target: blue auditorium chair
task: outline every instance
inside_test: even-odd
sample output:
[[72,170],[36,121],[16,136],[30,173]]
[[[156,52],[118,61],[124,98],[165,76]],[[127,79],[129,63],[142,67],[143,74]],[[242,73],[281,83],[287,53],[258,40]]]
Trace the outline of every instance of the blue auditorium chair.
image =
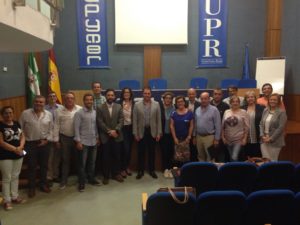
[[132,88],[130,89],[136,90],[140,89],[140,82],[137,80],[120,80],[119,83],[119,89],[128,88]]
[[186,186],[190,186],[196,188],[196,194],[198,195],[202,193],[202,192],[214,190],[216,189],[217,179],[218,173],[218,169],[216,165],[212,163],[206,162],[191,162],[182,166],[180,170],[180,175],[175,181],[175,186],[180,187]]
[[284,189],[284,190],[279,189],[277,190],[262,190],[254,192],[249,195],[246,200],[247,204],[247,207],[245,219],[245,225],[261,225],[265,224],[280,225],[294,225],[294,205],[295,199],[294,194],[292,191]]
[[167,89],[167,80],[162,78],[153,78],[155,79],[150,79],[148,82],[149,87],[152,89]]
[[256,188],[257,190],[272,189],[287,189],[292,190],[294,189],[294,185],[295,167],[293,163],[289,161],[279,161],[277,162],[271,162],[265,163],[258,167],[258,178]]
[[242,192],[247,195],[253,191],[257,177],[258,171],[257,173],[257,168],[253,163],[241,162],[228,162],[220,167],[219,169],[218,180],[218,190],[237,190]]
[[207,88],[208,80],[207,78],[197,77],[193,78],[190,81],[190,86],[189,86],[190,88],[201,89],[205,89]]
[[[190,194],[186,203],[182,204],[175,202],[173,198],[169,192],[158,192],[151,195],[148,199],[146,205],[146,210],[143,215],[143,225],[194,225],[196,220],[194,220],[196,205],[196,197],[192,194]],[[184,200],[185,192],[174,192],[177,199]]]
[[295,225],[300,225],[300,212],[299,214],[300,210],[300,192],[298,192],[295,196],[295,202],[294,209],[295,221]]
[[229,79],[224,79],[221,81],[221,85],[220,85],[222,89],[226,89],[230,86],[234,86],[238,87],[239,83],[240,80],[235,78],[231,78]]
[[295,192],[300,192],[300,163],[295,166],[295,171],[294,184],[294,188]]
[[210,191],[201,194],[197,199],[196,224],[197,225],[244,225],[243,216],[245,215],[246,205],[246,196],[242,192],[238,191]]
[[239,79],[238,88],[256,88],[257,86],[257,81],[254,79],[241,79],[240,81]]

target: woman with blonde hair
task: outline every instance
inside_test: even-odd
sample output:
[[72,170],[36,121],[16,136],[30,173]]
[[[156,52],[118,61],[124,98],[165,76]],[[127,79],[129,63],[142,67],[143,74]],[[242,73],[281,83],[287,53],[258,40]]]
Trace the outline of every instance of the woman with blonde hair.
[[242,146],[246,146],[249,129],[249,117],[246,111],[240,108],[240,99],[236,96],[232,96],[230,99],[230,106],[231,108],[225,111],[222,122],[222,139],[224,143],[227,147],[230,157],[230,161],[238,161],[240,153]]
[[284,131],[287,120],[287,116],[285,111],[280,108],[281,102],[281,96],[276,93],[271,94],[268,100],[268,107],[266,107],[263,113],[262,118],[260,124],[260,128],[261,146],[262,156],[269,159],[273,161],[277,161],[279,156],[280,151],[285,144],[284,135]]
[[260,142],[260,136],[259,125],[262,117],[262,113],[263,113],[265,107],[261,105],[257,104],[257,98],[255,92],[251,90],[245,93],[243,108],[242,106],[242,108],[246,110],[246,111],[249,116],[249,131],[247,141],[247,143],[244,150],[246,160],[249,157],[261,157]]

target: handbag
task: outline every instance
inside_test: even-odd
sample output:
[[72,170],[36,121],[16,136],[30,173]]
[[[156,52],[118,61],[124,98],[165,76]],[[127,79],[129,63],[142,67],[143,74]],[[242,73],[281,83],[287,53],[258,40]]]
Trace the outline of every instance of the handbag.
[[261,157],[247,157],[249,158],[245,161],[248,162],[253,163],[257,166],[259,166],[267,162],[270,162],[271,160],[267,158]]
[[178,143],[180,144],[175,145],[174,154],[174,160],[177,161],[181,162],[185,162],[190,160],[190,148],[189,144],[184,141],[180,142]]
[[[184,186],[186,187],[171,187],[173,188],[167,187],[160,188],[156,191],[159,192],[169,192],[171,195],[174,201],[179,204],[184,204],[188,202],[189,197],[189,193],[194,194],[192,195],[196,196],[196,191],[194,187],[188,187]],[[184,199],[182,201],[176,197],[175,193],[177,192],[184,192]]]

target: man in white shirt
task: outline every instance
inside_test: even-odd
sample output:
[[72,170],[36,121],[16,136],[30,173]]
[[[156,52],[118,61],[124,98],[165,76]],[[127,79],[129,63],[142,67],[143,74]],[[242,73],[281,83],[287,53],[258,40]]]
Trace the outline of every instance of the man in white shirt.
[[62,169],[61,176],[60,189],[64,189],[66,186],[70,168],[70,162],[72,151],[74,155],[75,146],[74,139],[75,134],[74,129],[74,117],[75,113],[81,109],[81,106],[75,105],[75,95],[71,92],[67,92],[64,97],[64,107],[56,111],[55,114],[54,133],[53,138],[57,148],[61,148]]
[[242,97],[237,95],[238,93],[238,87],[232,85],[227,88],[228,92],[228,97],[224,99],[223,98],[223,102],[224,102],[230,106],[230,98],[233,96],[238,96],[238,97],[240,100],[240,106],[243,106],[244,102],[244,97]]
[[47,169],[49,153],[49,146],[48,142],[50,141],[52,137],[53,119],[51,113],[48,111],[44,110],[45,102],[45,97],[39,95],[34,98],[33,108],[28,109],[23,111],[20,117],[19,121],[22,129],[24,133],[26,142],[25,146],[25,150],[27,153],[29,190],[27,196],[31,198],[35,196],[36,178],[36,168],[38,164],[40,168],[40,190],[46,193],[52,192],[51,191],[48,186],[47,181]]

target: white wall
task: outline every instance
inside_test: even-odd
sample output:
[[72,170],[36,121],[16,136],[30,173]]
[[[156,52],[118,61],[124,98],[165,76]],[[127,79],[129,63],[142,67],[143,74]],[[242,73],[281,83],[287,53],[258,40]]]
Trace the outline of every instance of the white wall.
[[12,0],[0,0],[0,52],[18,52],[41,51],[46,50],[52,47],[53,43],[53,31],[50,26],[50,19],[28,6],[23,6],[17,7],[13,10],[12,4]]

